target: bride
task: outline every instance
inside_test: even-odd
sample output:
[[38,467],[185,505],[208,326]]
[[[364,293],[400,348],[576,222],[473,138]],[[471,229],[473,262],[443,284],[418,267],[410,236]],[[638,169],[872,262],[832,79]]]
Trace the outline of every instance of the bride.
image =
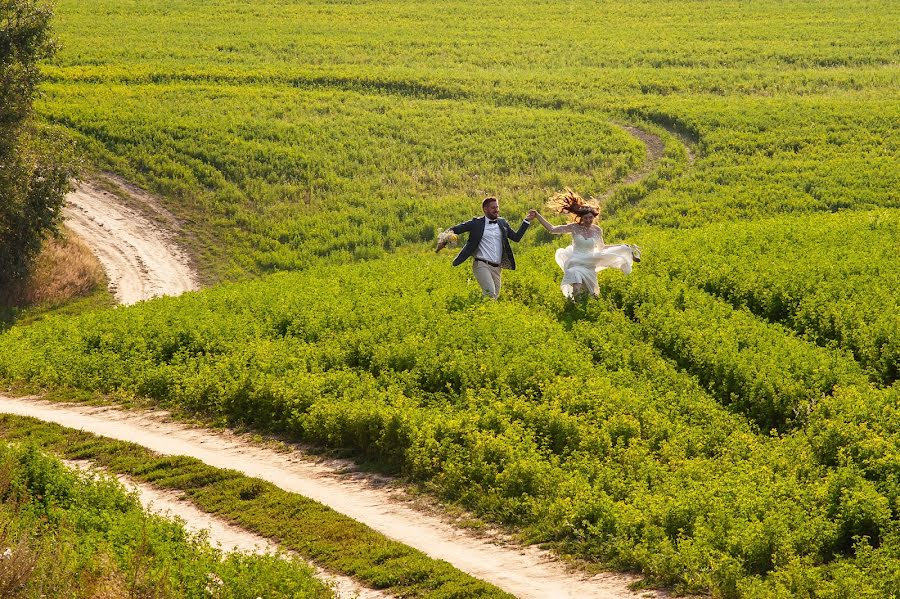
[[557,235],[568,233],[572,235],[572,245],[556,250],[556,261],[564,272],[561,288],[564,295],[572,299],[588,291],[596,298],[599,294],[597,272],[606,268],[617,268],[627,275],[631,272],[633,262],[640,262],[640,251],[637,246],[627,245],[604,245],[602,229],[595,222],[599,216],[599,206],[594,199],[586,200],[570,189],[565,187],[563,192],[556,193],[547,202],[548,207],[555,212],[567,214],[571,222],[565,225],[554,226],[540,214],[536,216],[543,227],[552,234]]

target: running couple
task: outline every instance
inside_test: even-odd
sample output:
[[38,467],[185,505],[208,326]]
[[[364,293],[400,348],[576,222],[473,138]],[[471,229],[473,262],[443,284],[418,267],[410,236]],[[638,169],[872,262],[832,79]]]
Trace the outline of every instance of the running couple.
[[500,293],[502,269],[515,270],[515,261],[509,241],[519,242],[535,218],[553,235],[572,234],[572,244],[556,251],[556,260],[564,274],[561,286],[563,294],[572,299],[587,292],[596,297],[599,293],[597,272],[606,268],[616,268],[627,274],[631,272],[633,262],[640,262],[640,250],[634,245],[604,245],[602,229],[595,223],[599,216],[599,205],[593,200],[586,200],[566,187],[563,192],[557,193],[548,200],[548,207],[555,212],[568,215],[569,224],[554,226],[535,210],[530,210],[516,231],[500,216],[499,201],[493,197],[486,197],[482,203],[483,215],[449,228],[439,235],[436,250],[440,251],[459,234],[468,233],[467,242],[452,263],[456,267],[472,256],[473,274],[486,297],[496,299]]

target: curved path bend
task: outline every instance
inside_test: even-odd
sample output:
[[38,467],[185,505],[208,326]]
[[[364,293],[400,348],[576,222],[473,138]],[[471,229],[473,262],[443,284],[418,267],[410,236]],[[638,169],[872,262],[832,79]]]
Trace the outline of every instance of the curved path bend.
[[[613,123],[645,146],[645,161],[623,179],[617,182],[597,198],[602,201],[612,197],[616,191],[622,187],[642,182],[648,178],[658,169],[665,152],[665,144],[662,138],[656,135],[635,126],[621,123]],[[682,135],[671,128],[662,126],[667,132],[678,140],[685,148],[688,165],[692,165],[697,158],[690,142]]]
[[[122,304],[129,304],[163,295],[176,295],[199,288],[198,280],[185,254],[176,247],[169,234],[137,210],[130,207],[117,196],[93,182],[83,181],[77,184],[75,190],[67,195],[64,211],[67,226],[86,242],[103,266],[117,301]],[[152,210],[169,220],[175,221],[155,205],[151,197],[136,188],[111,180],[127,195],[129,202]]]

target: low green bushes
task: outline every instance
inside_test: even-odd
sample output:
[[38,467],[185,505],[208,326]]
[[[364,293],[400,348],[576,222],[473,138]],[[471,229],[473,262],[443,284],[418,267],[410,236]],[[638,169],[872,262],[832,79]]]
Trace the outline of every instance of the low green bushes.
[[143,511],[136,497],[126,493],[114,478],[74,472],[32,445],[19,446],[0,442],[0,595],[7,598],[26,597],[206,597],[239,598],[253,597],[330,598],[333,592],[315,578],[308,565],[275,555],[255,556],[233,553],[225,555],[208,545],[204,536],[188,534],[180,524]]
[[744,308],[767,320],[785,325],[818,345],[839,347],[851,352],[873,381],[881,385],[891,385],[900,375],[900,311],[896,291],[900,284],[900,261],[896,260],[896,240],[900,235],[900,218],[895,210],[874,210],[859,212],[798,217],[784,216],[757,221],[716,225],[676,234],[660,233],[653,236],[652,258],[644,268],[685,282],[723,299],[736,308]]
[[[732,596],[768,596],[792,589],[844,588],[834,580],[850,580],[863,596],[879,596],[895,582],[888,565],[897,550],[896,479],[890,474],[897,445],[893,425],[876,415],[892,401],[887,391],[871,388],[862,369],[845,353],[819,347],[691,286],[639,271],[627,279],[618,273],[603,273],[604,299],[573,304],[561,298],[553,265],[535,266],[547,257],[545,248],[521,254],[524,272],[507,273],[503,302],[484,303],[465,273],[438,259],[400,257],[303,274],[283,275],[76,319],[53,319],[7,332],[0,352],[0,374],[6,379],[106,393],[123,400],[139,397],[226,423],[247,425],[365,458],[487,518],[518,527],[527,540],[553,544],[564,552],[615,567],[640,570],[656,581],[682,590]],[[863,428],[867,417],[880,420],[884,428]]]
[[823,395],[830,395],[836,386],[857,385],[867,386],[867,380],[858,364],[848,354],[832,349],[820,348],[793,335],[782,327],[760,321],[747,311],[736,310],[726,303],[678,281],[646,274],[629,281],[617,280],[604,287],[603,294],[617,304],[638,323],[642,331],[662,353],[699,379],[723,405],[728,405],[748,416],[763,430],[788,430],[799,425]]

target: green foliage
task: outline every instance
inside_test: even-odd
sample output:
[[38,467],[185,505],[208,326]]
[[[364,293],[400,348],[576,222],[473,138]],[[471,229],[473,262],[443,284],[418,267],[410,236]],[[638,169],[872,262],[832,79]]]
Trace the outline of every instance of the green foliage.
[[624,230],[659,226],[675,228],[770,215],[898,206],[897,142],[895,88],[896,5],[886,1],[852,6],[842,2],[765,1],[749,6],[720,2],[578,2],[571,7],[530,2],[416,3],[244,2],[230,5],[182,2],[147,2],[124,11],[118,1],[59,0],[61,52],[45,71],[48,81],[39,114],[71,131],[95,162],[163,194],[168,207],[187,221],[204,268],[218,278],[378,257],[412,243],[432,241],[435,231],[470,215],[485,194],[499,195],[509,215],[518,215],[564,185],[597,195],[641,165],[642,149],[607,120],[662,125],[695,142],[696,161],[686,169],[687,153],[667,135],[667,157],[657,178],[623,191],[609,203]]
[[750,223],[718,225],[679,235],[665,234],[654,239],[653,260],[647,267],[686,282],[724,299],[737,308],[745,307],[760,317],[786,325],[822,346],[834,345],[850,351],[876,382],[887,385],[897,380],[900,366],[900,307],[896,291],[900,286],[900,262],[896,259],[900,225],[896,212],[884,210],[800,218],[783,217]]
[[[3,0],[0,4],[0,105],[2,109],[0,120],[5,133],[9,133],[19,123],[25,120],[31,112],[31,105],[39,79],[37,62],[50,56],[55,49],[50,33],[51,10],[46,4],[37,0]],[[14,140],[4,134],[0,147],[6,155]]]
[[[3,416],[0,420],[0,434],[4,439],[36,444],[69,458],[88,459],[110,470],[159,487],[183,491],[198,507],[270,538],[333,571],[354,577],[372,587],[403,597],[507,597],[506,593],[460,572],[445,562],[432,559],[318,503],[296,494],[284,491],[267,482],[249,478],[233,471],[214,468],[195,459],[181,456],[163,457],[137,445],[108,439],[23,417]],[[209,563],[199,559],[216,553],[207,548],[191,566],[193,572],[217,574],[223,583],[214,585],[214,596],[227,597],[309,597],[330,596],[319,583],[312,581],[308,567],[273,556],[230,555],[217,568],[207,569]],[[60,470],[59,465],[48,475],[46,465],[30,471],[32,493],[47,497],[47,488],[54,488]],[[178,570],[180,560],[191,560],[190,552],[159,549],[163,557],[172,552],[170,569]],[[105,506],[99,501],[95,513],[107,519]],[[209,586],[208,575],[193,578]],[[127,555],[128,546],[120,549]]]
[[76,597],[117,596],[192,597],[248,597],[260,592],[273,597],[331,597],[331,591],[315,579],[309,566],[278,556],[224,555],[209,546],[203,536],[187,534],[180,523],[144,513],[135,495],[129,495],[113,477],[76,472],[30,445],[23,447],[4,443],[0,448],[0,544],[4,549],[0,571],[0,590],[4,597],[59,596]]
[[31,105],[39,78],[37,62],[51,54],[54,48],[49,33],[50,11],[44,3],[31,0],[1,0],[0,5],[0,302],[5,287],[25,276],[34,258],[38,253],[44,236],[56,227],[61,217],[60,210],[71,172],[64,157],[58,154],[66,146],[47,129],[35,127],[30,121]]
[[[891,474],[898,445],[895,425],[861,430],[858,423],[892,404],[891,395],[870,387],[862,371],[848,355],[811,344],[693,288],[639,272],[628,278],[612,273],[603,276],[604,293],[624,306],[624,312],[604,300],[567,305],[556,289],[556,273],[544,277],[536,261],[546,261],[546,249],[536,248],[521,257],[530,274],[506,273],[508,301],[482,304],[473,285],[441,258],[401,257],[214,288],[201,293],[145,303],[126,310],[47,320],[5,333],[0,368],[4,378],[156,399],[164,406],[269,431],[364,457],[490,519],[520,527],[528,540],[552,543],[568,553],[623,568],[638,568],[655,580],[690,592],[708,590],[724,595],[774,592],[782,579],[799,573],[816,582],[829,580],[837,564],[876,589],[892,588],[875,565],[897,551],[896,480]],[[168,462],[157,476],[182,482],[193,477]],[[862,412],[852,397],[866,398],[870,412]],[[781,427],[782,435],[769,436],[769,426]],[[416,272],[413,284],[401,274]]]
[[698,136],[700,156],[689,173],[642,201],[631,217],[638,223],[659,227],[684,229],[714,222],[767,218],[779,214],[805,214],[885,207],[895,210],[900,206],[898,171],[892,159],[898,148],[898,136],[892,124],[900,115],[900,107],[875,87],[863,92],[834,92],[808,93],[789,84],[784,93],[765,93],[755,97],[684,97],[642,103],[651,114],[680,123]]
[[802,422],[823,395],[831,395],[837,386],[865,384],[865,378],[857,363],[841,352],[816,347],[787,333],[782,327],[761,322],[748,312],[733,309],[726,303],[676,281],[647,275],[605,287],[603,292],[640,324],[643,332],[663,354],[673,359],[680,367],[693,374],[725,405],[731,405],[755,421],[762,430],[776,429],[782,432]]
[[[163,194],[165,204],[185,221],[201,262],[212,278],[239,278],[286,269],[304,271],[113,311],[46,319],[0,337],[0,378],[10,382],[144,399],[227,423],[253,426],[365,458],[446,498],[584,559],[644,572],[660,583],[721,597],[896,597],[898,587],[897,277],[898,137],[896,2],[627,2],[237,2],[140,2],[59,0],[61,51],[49,67],[38,114],[76,138],[92,162]],[[645,258],[630,278],[603,272],[601,301],[569,304],[560,296],[550,237],[535,230],[517,248],[520,270],[505,275],[501,303],[483,306],[468,273],[424,252],[437,231],[474,213],[483,194],[500,195],[505,215],[513,219],[565,184],[595,195],[611,191],[603,217],[607,241],[637,241]],[[651,166],[638,142],[610,122],[635,124],[661,138],[663,157]]]
[[640,164],[642,146],[600,117],[568,111],[491,106],[467,101],[369,94],[338,88],[308,89],[271,85],[114,85],[98,91],[97,86],[66,82],[46,86],[49,101],[78,93],[78,101],[67,101],[53,121],[79,133],[108,165],[152,186],[165,197],[178,199],[172,210],[185,215],[204,213],[201,236],[215,235],[236,264],[219,266],[253,272],[304,268],[321,261],[340,262],[379,257],[405,244],[433,241],[439,222],[450,224],[463,220],[484,195],[498,195],[511,219],[523,215],[527,206],[539,203],[548,190],[566,180],[590,189],[602,189]]

